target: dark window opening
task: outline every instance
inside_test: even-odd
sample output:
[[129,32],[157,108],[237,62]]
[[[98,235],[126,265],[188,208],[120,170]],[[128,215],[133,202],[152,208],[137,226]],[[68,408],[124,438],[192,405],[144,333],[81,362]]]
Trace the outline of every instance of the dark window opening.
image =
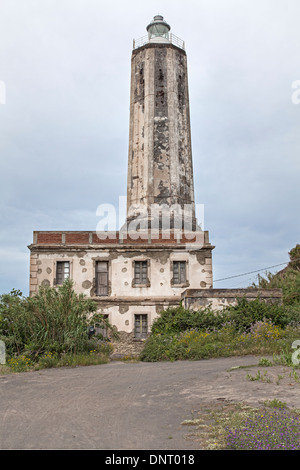
[[99,296],[107,296],[108,294],[108,262],[106,261],[97,261],[96,264],[96,295]]

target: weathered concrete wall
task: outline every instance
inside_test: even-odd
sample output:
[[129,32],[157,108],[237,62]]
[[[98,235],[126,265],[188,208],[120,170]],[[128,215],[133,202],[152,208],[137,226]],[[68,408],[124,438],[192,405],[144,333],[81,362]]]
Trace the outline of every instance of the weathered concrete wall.
[[[30,295],[34,294],[42,284],[55,287],[56,273],[56,265],[58,261],[68,261],[70,266],[70,276],[73,281],[76,292],[82,293],[96,301],[98,305],[98,311],[108,316],[110,322],[126,335],[133,332],[135,315],[140,314],[147,315],[149,332],[152,323],[160,311],[171,306],[179,305],[182,291],[188,288],[197,288],[208,289],[212,287],[212,258],[211,253],[213,248],[208,241],[208,233],[204,236],[202,249],[192,245],[188,248],[183,237],[177,241],[173,236],[168,241],[161,238],[151,242],[143,240],[132,240],[127,244],[124,239],[122,244],[117,233],[115,239],[105,240],[97,240],[95,232],[34,232],[34,244],[29,246],[31,252],[30,263]],[[95,288],[96,266],[96,261],[108,261],[108,296],[97,296]],[[134,283],[134,261],[147,261],[148,271],[148,278],[147,285],[139,286]],[[173,261],[186,261],[186,279],[184,283],[177,285],[173,282]]]
[[[102,251],[86,250],[71,250],[65,249],[64,252],[55,252],[47,250],[31,253],[31,280],[30,285],[31,291],[35,291],[34,286],[46,285],[55,286],[56,266],[57,261],[70,261],[70,276],[74,281],[74,286],[77,292],[83,293],[91,297],[95,297],[95,269],[96,261],[107,261],[109,270],[109,292],[111,297],[138,297],[143,298],[168,296],[180,296],[183,288],[172,285],[172,261],[187,261],[187,277],[184,287],[199,288],[210,288],[212,284],[212,273],[211,258],[208,252],[200,257],[198,253],[189,253],[184,251],[167,249],[163,250],[155,249],[125,251],[127,250],[118,251],[114,249],[106,249]],[[134,273],[134,261],[148,261],[148,274],[149,284],[145,287],[139,287],[133,283]]]
[[256,299],[258,296],[262,301],[270,302],[281,301],[282,297],[282,289],[255,289],[250,288],[248,289],[207,289],[203,290],[197,289],[187,289],[182,293],[181,298],[186,309],[195,310],[210,306],[214,310],[218,311],[229,305],[236,305],[237,301],[237,298],[245,298],[250,301]]

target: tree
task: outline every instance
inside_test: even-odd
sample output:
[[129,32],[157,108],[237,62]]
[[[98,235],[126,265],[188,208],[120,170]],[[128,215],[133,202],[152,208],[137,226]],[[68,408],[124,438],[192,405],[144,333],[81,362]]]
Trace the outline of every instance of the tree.
[[282,270],[274,274],[270,273],[266,273],[266,277],[258,275],[258,284],[253,283],[253,287],[266,288],[281,288],[283,292],[283,302],[286,304],[291,305],[295,303],[300,303],[300,245],[298,244],[289,252],[290,260],[289,264]]

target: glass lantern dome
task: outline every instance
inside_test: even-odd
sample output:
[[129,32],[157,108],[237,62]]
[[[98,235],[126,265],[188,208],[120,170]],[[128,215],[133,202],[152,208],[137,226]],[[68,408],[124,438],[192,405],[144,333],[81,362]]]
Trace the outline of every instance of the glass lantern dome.
[[179,38],[170,32],[171,28],[169,24],[164,20],[163,16],[157,14],[146,28],[148,34],[142,37],[137,39],[133,39],[133,50],[137,49],[146,45],[146,44],[157,43],[171,44],[181,49],[185,50],[185,46],[184,41]]
[[169,32],[171,28],[164,20],[163,16],[159,15],[155,15],[154,18],[146,28],[148,33],[148,38],[150,42],[169,42]]

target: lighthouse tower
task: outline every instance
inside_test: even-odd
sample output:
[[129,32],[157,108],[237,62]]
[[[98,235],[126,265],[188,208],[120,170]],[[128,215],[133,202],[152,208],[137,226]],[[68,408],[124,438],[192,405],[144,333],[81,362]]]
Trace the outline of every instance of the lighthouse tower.
[[72,279],[76,292],[86,295],[96,302],[98,311],[103,314],[118,331],[120,339],[114,346],[116,353],[129,354],[140,351],[155,319],[165,309],[178,306],[182,302],[193,302],[200,296],[201,305],[208,305],[213,294],[212,257],[213,247],[209,241],[209,234],[196,222],[195,209],[187,68],[187,60],[184,42],[175,36],[162,16],[157,15],[146,28],[147,35],[134,41],[131,57],[130,113],[127,194],[127,212],[123,227],[118,231],[40,231],[33,231],[33,242],[30,246],[30,295],[35,295],[41,286],[59,287],[68,278]]
[[[187,58],[184,46],[184,42],[170,32],[170,27],[161,15],[157,15],[146,28],[148,33],[145,37],[134,41],[131,62],[130,120],[128,166],[127,195],[127,217],[129,221],[134,217],[136,208],[141,206],[147,211],[148,217],[151,217],[151,208],[158,205],[162,209],[168,210],[176,208],[180,211],[186,209],[190,215],[193,229],[196,225],[191,141],[187,62]],[[173,217],[171,213],[171,228]]]
[[[127,194],[127,212],[125,224],[119,231],[66,231],[33,231],[33,241],[30,245],[30,295],[35,295],[41,286],[59,288],[67,278],[72,279],[75,291],[90,298],[96,303],[98,312],[104,315],[118,331],[119,339],[116,343],[112,340],[114,352],[127,355],[138,354],[143,348],[154,320],[166,309],[182,305],[186,308],[194,310],[210,305],[217,310],[229,304],[235,304],[237,297],[257,298],[258,293],[261,298],[273,300],[282,296],[280,290],[274,289],[268,293],[250,289],[213,289],[212,251],[214,247],[209,240],[209,233],[196,222],[195,209],[187,67],[187,61],[184,42],[174,35],[162,16],[157,14],[147,27],[147,35],[133,42],[131,62],[130,118]],[[105,336],[109,333],[102,327],[99,333]]]

